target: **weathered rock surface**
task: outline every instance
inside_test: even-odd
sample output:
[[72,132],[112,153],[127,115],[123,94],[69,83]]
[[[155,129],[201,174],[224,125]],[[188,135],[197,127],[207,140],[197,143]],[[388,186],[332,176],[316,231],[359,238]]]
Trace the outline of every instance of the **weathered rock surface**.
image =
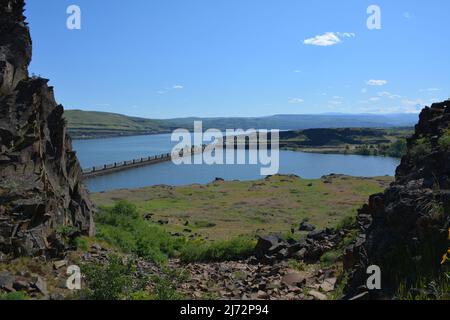
[[280,237],[275,235],[260,237],[259,238],[255,248],[255,253],[254,262],[259,263],[272,265],[278,262],[288,259],[295,259],[299,261],[304,261],[310,263],[316,263],[324,253],[331,250],[336,249],[350,231],[351,230],[339,230],[339,231],[331,229],[319,230],[312,229],[316,231],[309,232],[306,237],[298,240],[285,240]]
[[[371,196],[368,203],[359,212],[358,219],[361,232],[354,244],[347,248],[344,263],[345,268],[352,272],[347,290],[347,297],[357,296],[366,298],[389,297],[395,292],[400,281],[413,285],[416,280],[439,272],[441,254],[446,251],[447,238],[450,222],[450,148],[446,146],[443,136],[450,136],[450,100],[425,108],[422,112],[413,137],[408,140],[408,154],[404,156],[396,173],[396,180],[384,193]],[[371,265],[381,266],[382,276],[382,290],[364,294],[367,277],[366,268]]]
[[24,0],[0,0],[0,256],[13,256],[56,255],[64,248],[54,229],[65,226],[75,235],[85,234],[90,235],[94,234],[93,212],[92,205],[81,181],[81,169],[66,130],[67,125],[63,117],[63,107],[57,104],[54,98],[53,88],[47,85],[48,80],[28,77],[28,66],[31,60],[31,41],[28,27],[23,16]]

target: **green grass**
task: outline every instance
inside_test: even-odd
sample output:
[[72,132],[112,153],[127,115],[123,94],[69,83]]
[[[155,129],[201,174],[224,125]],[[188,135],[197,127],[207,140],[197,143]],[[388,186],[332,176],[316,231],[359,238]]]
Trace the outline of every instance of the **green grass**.
[[395,296],[397,299],[404,300],[420,301],[427,300],[450,300],[450,278],[444,275],[431,279],[423,278],[419,279],[412,285],[406,282],[402,282],[399,287]]
[[186,262],[209,261],[213,261],[217,262],[222,261],[230,261],[243,259],[247,258],[253,254],[256,242],[253,238],[245,237],[240,237],[229,240],[220,240],[208,243],[206,243],[195,241],[190,241],[182,248],[180,257],[182,261]]
[[31,298],[24,292],[12,292],[10,293],[0,294],[0,300],[7,301],[25,300],[29,300]]
[[[293,228],[297,229],[300,222],[305,218],[309,218],[310,222],[319,228],[334,227],[346,217],[355,216],[357,211],[370,195],[384,190],[393,179],[389,177],[363,178],[340,176],[328,178],[332,183],[326,184],[320,179],[302,179],[292,176],[274,176],[267,179],[254,181],[233,181],[200,185],[193,185],[176,187],[158,186],[132,190],[118,190],[102,193],[96,193],[91,196],[98,207],[113,206],[117,200],[127,200],[135,205],[140,216],[153,214],[151,221],[168,220],[169,224],[162,226],[166,231],[180,233],[187,237],[197,234],[199,238],[210,240],[229,240],[243,235],[252,237],[256,234],[283,233]],[[187,228],[191,229],[191,234],[183,231]]]
[[137,210],[135,206],[125,201],[120,201],[113,207],[105,207],[101,208],[96,220],[98,232],[97,237],[119,248],[124,252],[131,253],[147,258],[160,263],[166,261],[167,257],[171,255],[183,245],[183,239],[177,239],[172,237],[164,230],[159,226],[150,223],[144,220]]

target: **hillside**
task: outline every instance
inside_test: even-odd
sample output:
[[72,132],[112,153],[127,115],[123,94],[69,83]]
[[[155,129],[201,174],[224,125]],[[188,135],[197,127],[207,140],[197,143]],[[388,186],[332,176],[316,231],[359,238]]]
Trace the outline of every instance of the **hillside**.
[[203,121],[204,129],[215,128],[223,130],[232,128],[252,129],[266,129],[297,130],[317,128],[350,128],[355,127],[378,128],[386,128],[412,126],[417,122],[417,115],[408,114],[386,115],[368,115],[364,114],[356,115],[277,115],[266,117],[242,118],[235,117],[225,118],[198,118],[156,119],[149,119],[134,117],[111,113],[75,110],[65,110],[65,116],[69,125],[69,134],[74,138],[94,138],[116,136],[167,133],[179,128],[185,128],[192,130],[194,121],[199,120]]
[[162,121],[147,119],[130,117],[118,114],[101,112],[87,112],[79,110],[66,110],[64,115],[68,122],[69,126],[69,134],[74,138],[106,137],[111,136],[146,134],[151,134],[168,132],[169,130],[163,126]]
[[413,128],[390,128],[386,129],[366,128],[337,128],[333,129],[311,129],[292,131],[284,131],[280,133],[280,148],[297,151],[324,153],[345,154],[376,155],[382,155],[386,156],[399,157],[403,156],[406,151],[406,139],[413,134]]
[[[408,141],[407,152],[396,172],[395,182],[382,193],[372,195],[368,203],[359,211],[358,220],[360,228],[360,234],[355,242],[347,248],[343,264],[350,273],[347,291],[349,297],[356,295],[366,298],[388,298],[395,296],[405,299],[447,299],[450,291],[449,270],[445,266],[450,252],[448,246],[450,222],[450,99],[441,103],[436,103],[422,110],[419,122],[416,126],[415,133]],[[371,291],[365,287],[367,277],[366,268],[371,265],[376,265],[381,268],[383,276],[383,290]]]

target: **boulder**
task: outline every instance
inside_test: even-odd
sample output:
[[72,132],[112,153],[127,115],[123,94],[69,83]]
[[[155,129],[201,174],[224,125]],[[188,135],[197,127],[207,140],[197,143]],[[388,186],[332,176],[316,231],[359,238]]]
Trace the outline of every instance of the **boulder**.
[[316,228],[315,226],[305,221],[301,222],[301,223],[299,227],[299,231],[306,231],[311,232],[315,230]]
[[9,292],[14,291],[13,285],[15,281],[15,277],[8,272],[3,271],[5,272],[0,272],[0,289],[2,289]]
[[324,301],[322,300],[327,300],[327,296],[326,295],[315,290],[310,290],[308,293],[308,295],[313,297],[315,300],[319,300]]
[[298,287],[302,287],[306,282],[309,276],[308,272],[292,271],[288,273],[282,278],[282,283],[288,286],[294,287],[294,286]]
[[266,236],[262,237],[259,237],[256,245],[254,250],[257,258],[260,259],[266,255],[269,251],[272,248],[276,247],[278,244],[282,242],[282,239],[278,236]]

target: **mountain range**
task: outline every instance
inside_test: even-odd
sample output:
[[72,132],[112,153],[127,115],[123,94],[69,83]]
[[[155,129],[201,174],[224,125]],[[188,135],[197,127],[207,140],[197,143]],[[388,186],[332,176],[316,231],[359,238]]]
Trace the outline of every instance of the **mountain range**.
[[264,129],[297,130],[319,128],[378,128],[411,127],[418,121],[418,114],[382,114],[378,115],[368,114],[284,114],[261,117],[230,117],[206,118],[196,117],[165,119],[149,119],[104,112],[75,110],[65,110],[65,117],[68,122],[70,135],[74,138],[90,138],[167,133],[179,128],[184,128],[192,130],[194,121],[203,121],[203,129],[216,128],[221,130],[230,129]]

